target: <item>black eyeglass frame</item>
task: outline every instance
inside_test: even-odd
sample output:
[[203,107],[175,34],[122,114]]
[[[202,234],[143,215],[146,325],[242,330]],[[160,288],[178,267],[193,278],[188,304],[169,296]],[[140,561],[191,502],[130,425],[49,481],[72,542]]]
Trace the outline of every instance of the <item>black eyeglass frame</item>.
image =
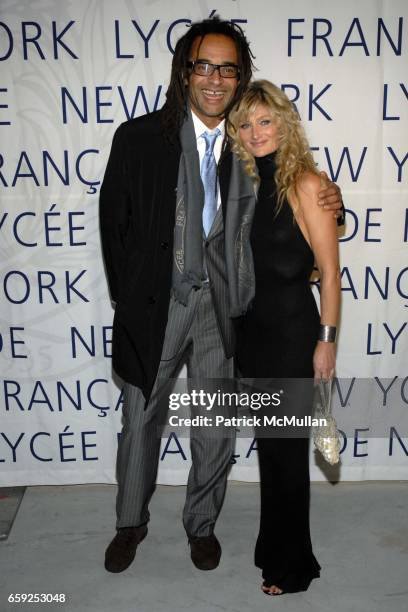
[[[193,72],[199,76],[212,76],[217,69],[221,78],[239,78],[240,74],[240,70],[238,65],[234,64],[223,64],[219,65],[215,64],[202,60],[193,60],[187,62],[187,67],[191,69]],[[211,72],[210,72],[205,75],[200,74],[195,71],[196,64],[202,64],[208,66],[212,68]],[[221,74],[221,69],[222,67],[236,68],[237,72],[235,76],[226,76]]]

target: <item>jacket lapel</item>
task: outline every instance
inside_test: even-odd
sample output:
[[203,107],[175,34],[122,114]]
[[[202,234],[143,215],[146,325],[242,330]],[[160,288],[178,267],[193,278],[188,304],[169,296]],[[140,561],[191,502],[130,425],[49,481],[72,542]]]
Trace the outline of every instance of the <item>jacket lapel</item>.
[[228,144],[226,150],[222,154],[219,164],[219,180],[223,218],[226,219],[226,214],[228,195],[230,181],[232,162],[232,153]]

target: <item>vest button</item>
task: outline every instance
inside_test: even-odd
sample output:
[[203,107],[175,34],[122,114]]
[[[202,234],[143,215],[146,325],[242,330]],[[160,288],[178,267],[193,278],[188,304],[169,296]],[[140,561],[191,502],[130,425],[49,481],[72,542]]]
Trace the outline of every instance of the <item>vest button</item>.
[[165,241],[163,241],[160,243],[160,247],[164,250],[167,250],[169,246],[169,243]]
[[153,296],[149,296],[148,299],[148,303],[151,304],[155,304],[156,302],[156,298]]
[[206,241],[205,243],[205,247],[208,248],[209,244],[209,241]]

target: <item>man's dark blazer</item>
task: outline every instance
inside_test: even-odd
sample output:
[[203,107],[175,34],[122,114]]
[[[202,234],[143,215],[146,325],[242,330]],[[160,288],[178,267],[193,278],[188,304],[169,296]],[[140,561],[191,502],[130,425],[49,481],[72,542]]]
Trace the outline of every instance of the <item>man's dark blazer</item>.
[[[126,381],[141,388],[147,400],[150,394],[158,370],[166,328],[172,278],[174,225],[180,148],[170,147],[165,139],[159,111],[122,123],[115,134],[100,194],[100,225],[103,253],[112,301],[116,302],[113,330],[113,367],[117,374]],[[231,165],[231,154],[229,150],[222,155],[219,166],[220,189],[224,218]]]

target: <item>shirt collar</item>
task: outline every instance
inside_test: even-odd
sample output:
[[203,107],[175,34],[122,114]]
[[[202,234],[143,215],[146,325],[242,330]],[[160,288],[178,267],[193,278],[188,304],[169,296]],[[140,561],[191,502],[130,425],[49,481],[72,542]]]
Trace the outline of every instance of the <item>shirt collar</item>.
[[222,120],[215,128],[211,129],[207,127],[195,113],[191,111],[194,127],[196,139],[200,138],[205,131],[212,133],[215,129],[219,129],[222,138],[224,138],[225,130],[225,119]]

